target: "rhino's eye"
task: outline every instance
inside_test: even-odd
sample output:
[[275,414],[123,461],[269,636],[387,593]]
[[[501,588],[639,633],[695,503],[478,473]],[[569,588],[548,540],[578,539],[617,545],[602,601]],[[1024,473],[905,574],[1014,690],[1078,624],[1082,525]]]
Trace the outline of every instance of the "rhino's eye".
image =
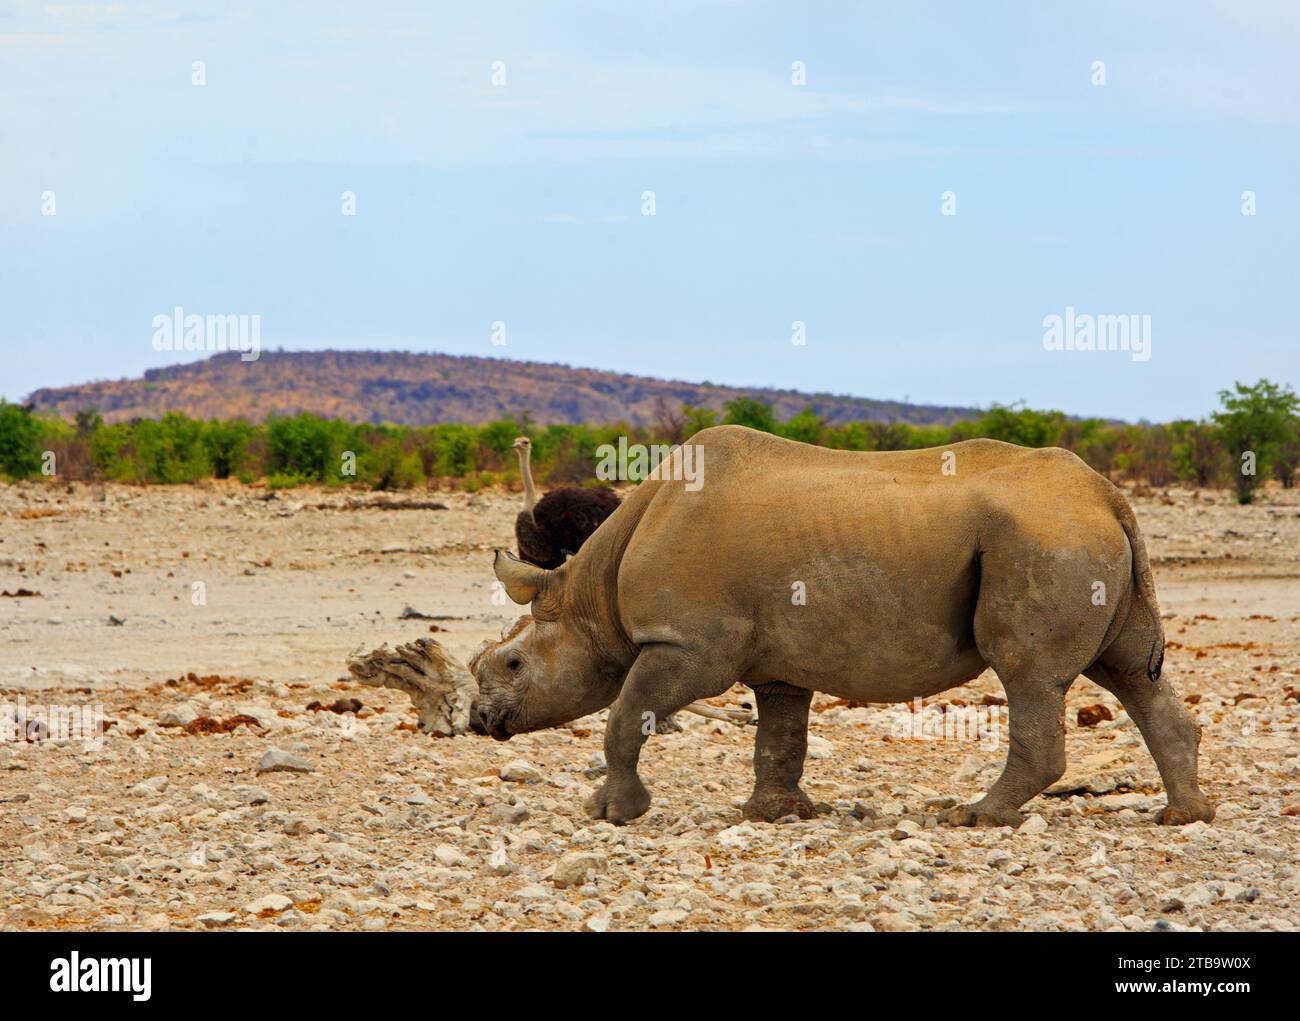
[[508,669],[512,671],[516,671],[521,667],[522,663],[518,657],[511,657],[507,662]]

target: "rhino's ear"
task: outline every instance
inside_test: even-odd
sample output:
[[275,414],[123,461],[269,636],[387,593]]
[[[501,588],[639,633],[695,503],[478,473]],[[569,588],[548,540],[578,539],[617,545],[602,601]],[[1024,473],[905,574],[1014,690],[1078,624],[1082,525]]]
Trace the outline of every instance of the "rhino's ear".
[[509,597],[516,603],[527,604],[533,601],[542,589],[549,571],[520,560],[507,551],[499,549],[495,550],[494,572],[498,580],[502,582]]

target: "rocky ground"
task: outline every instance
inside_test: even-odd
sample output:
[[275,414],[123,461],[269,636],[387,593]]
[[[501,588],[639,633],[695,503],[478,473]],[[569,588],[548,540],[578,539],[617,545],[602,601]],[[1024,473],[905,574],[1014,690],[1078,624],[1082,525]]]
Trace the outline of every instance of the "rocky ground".
[[[1005,753],[1005,717],[991,673],[911,710],[816,699],[805,788],[823,812],[815,821],[743,824],[739,808],[750,792],[751,729],[687,716],[682,732],[651,738],[642,765],[656,802],[647,816],[624,829],[586,819],[581,802],[601,779],[603,715],[501,744],[477,737],[435,739],[416,733],[406,697],[341,680],[348,652],[433,635],[461,659],[515,615],[490,601],[490,547],[510,543],[518,498],[507,493],[378,495],[321,490],[267,491],[219,483],[201,487],[0,485],[0,702],[47,721],[49,706],[101,706],[104,739],[0,740],[0,927],[18,928],[633,929],[1297,929],[1300,919],[1300,496],[1273,490],[1261,506],[1238,508],[1226,494],[1175,490],[1134,498],[1155,564],[1170,643],[1165,668],[1203,723],[1202,786],[1220,808],[1216,822],[1168,830],[1152,823],[1163,798],[1157,773],[1130,720],[1107,693],[1080,679],[1069,697],[1069,773],[1050,795],[1033,800],[1018,831],[937,828],[933,817],[952,800],[970,800],[995,777]],[[739,687],[719,704],[746,700]]]

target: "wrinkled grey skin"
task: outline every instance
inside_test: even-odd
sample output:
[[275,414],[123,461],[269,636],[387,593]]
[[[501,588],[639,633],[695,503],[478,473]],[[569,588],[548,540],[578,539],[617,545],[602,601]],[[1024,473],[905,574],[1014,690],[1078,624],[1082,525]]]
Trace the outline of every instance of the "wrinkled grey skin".
[[[1065,769],[1064,697],[1081,672],[1114,694],[1137,723],[1160,770],[1169,799],[1159,821],[1180,824],[1214,817],[1197,784],[1198,728],[1160,672],[1164,643],[1149,564],[1134,516],[1118,490],[1069,452],[977,440],[929,450],[861,453],[816,448],[736,427],[718,427],[692,437],[707,450],[708,477],[696,493],[669,479],[644,481],[565,566],[546,572],[498,551],[493,569],[513,600],[533,607],[503,642],[482,650],[472,663],[485,727],[495,738],[563,723],[612,705],[604,739],[609,778],[587,807],[593,816],[622,824],[646,812],[651,798],[636,770],[641,747],[655,720],[741,682],[756,691],[759,719],[754,760],[756,783],[744,815],[759,820],[812,815],[813,807],[800,788],[810,701],[814,690],[861,702],[898,702],[936,694],[994,668],[1008,696],[1010,741],[1005,771],[980,801],[951,811],[944,821],[962,825],[1019,825],[1019,807],[1057,780]],[[801,584],[806,604],[791,597]]]

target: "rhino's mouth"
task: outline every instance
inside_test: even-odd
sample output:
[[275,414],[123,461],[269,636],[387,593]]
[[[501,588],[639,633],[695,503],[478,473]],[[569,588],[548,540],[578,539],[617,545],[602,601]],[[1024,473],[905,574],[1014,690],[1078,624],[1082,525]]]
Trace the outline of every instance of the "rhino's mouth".
[[484,731],[495,740],[503,742],[509,740],[513,733],[509,726],[509,714],[495,707],[479,705],[479,717]]

